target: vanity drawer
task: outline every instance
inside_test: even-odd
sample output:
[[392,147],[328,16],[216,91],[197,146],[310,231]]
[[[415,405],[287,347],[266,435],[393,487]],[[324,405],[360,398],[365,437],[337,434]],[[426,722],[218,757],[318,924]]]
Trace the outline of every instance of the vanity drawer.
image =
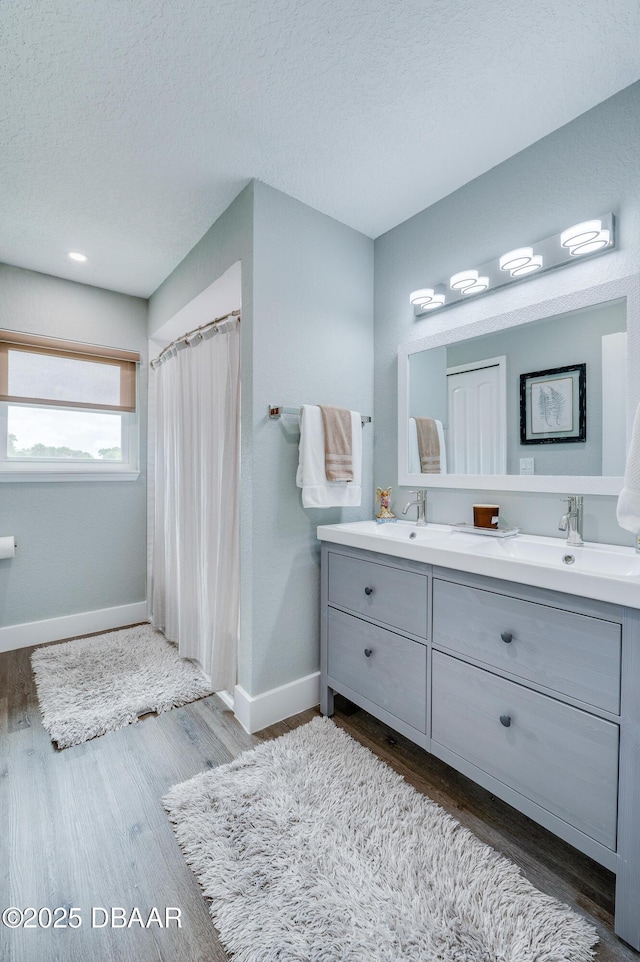
[[329,603],[347,608],[361,615],[423,638],[427,638],[427,576],[387,565],[351,557],[331,552],[328,556],[328,589]]
[[435,579],[433,587],[433,643],[554,691],[577,699],[589,705],[615,713],[620,711],[621,626],[604,620],[509,597],[489,591]]
[[343,683],[372,702],[421,732],[426,732],[426,707],[427,658],[425,646],[340,611],[328,608],[328,637],[327,652],[329,677]]
[[[432,740],[465,759],[613,851],[616,847],[618,756],[619,729],[617,725],[439,652],[433,651],[432,716]],[[507,728],[500,719],[511,721]]]

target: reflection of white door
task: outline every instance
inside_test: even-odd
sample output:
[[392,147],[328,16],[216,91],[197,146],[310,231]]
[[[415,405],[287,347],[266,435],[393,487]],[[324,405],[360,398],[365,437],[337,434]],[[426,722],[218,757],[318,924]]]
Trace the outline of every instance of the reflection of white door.
[[447,369],[447,419],[448,423],[447,446],[450,473],[463,474],[506,474],[506,357],[488,359]]

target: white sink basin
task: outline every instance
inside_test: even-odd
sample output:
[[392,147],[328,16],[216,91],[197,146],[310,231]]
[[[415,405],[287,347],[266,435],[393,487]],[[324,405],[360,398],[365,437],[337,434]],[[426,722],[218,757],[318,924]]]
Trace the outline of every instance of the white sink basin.
[[571,567],[574,572],[585,572],[593,574],[618,578],[640,578],[640,555],[628,548],[591,543],[576,548],[558,539],[533,538],[533,536],[520,536],[508,539],[486,542],[473,548],[476,554],[488,557],[507,559],[561,569]]
[[640,555],[630,548],[604,544],[588,543],[580,547],[568,546],[565,539],[520,534],[514,537],[501,539],[452,530],[448,525],[430,524],[421,528],[410,522],[378,524],[374,520],[321,526],[317,529],[318,539],[440,566],[588,597],[640,609]]
[[355,523],[362,526],[362,531],[368,530],[370,525],[372,533],[381,538],[403,542],[407,541],[430,542],[450,537],[451,532],[450,526],[446,525],[429,524],[425,526],[418,526],[414,523],[403,521],[399,521],[392,523],[379,523],[372,521]]

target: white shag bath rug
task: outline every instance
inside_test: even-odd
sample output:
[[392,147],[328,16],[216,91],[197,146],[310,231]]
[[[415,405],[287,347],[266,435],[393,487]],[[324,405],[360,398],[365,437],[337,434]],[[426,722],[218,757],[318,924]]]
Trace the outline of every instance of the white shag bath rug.
[[245,753],[232,762],[173,787],[164,800],[180,846],[211,904],[210,911],[223,943],[235,962],[486,962],[589,962],[597,939],[595,928],[568,908],[534,888],[515,865],[482,842],[329,720],[318,718],[288,734]]
[[32,662],[44,727],[59,748],[66,748],[136,722],[139,715],[154,711],[159,713],[188,703],[210,694],[211,690],[204,676],[194,663],[179,658],[177,647],[149,625],[145,624],[99,635],[40,648],[33,653]]

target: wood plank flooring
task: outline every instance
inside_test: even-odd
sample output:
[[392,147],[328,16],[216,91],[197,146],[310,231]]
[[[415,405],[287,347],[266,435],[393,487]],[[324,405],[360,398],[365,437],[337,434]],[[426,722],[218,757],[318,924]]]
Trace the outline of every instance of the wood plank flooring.
[[[0,654],[0,907],[78,907],[83,923],[78,929],[8,929],[0,923],[0,961],[5,962],[171,962],[225,962],[227,956],[220,945],[198,885],[182,857],[160,800],[169,787],[205,769],[224,763],[263,740],[275,737],[309,721],[316,711],[305,712],[253,736],[246,734],[216,695],[156,717],[152,715],[127,728],[64,751],[55,750],[42,726],[30,661],[31,648]],[[600,935],[598,962],[636,962],[640,956],[613,935],[614,876],[370,716],[339,699],[334,721],[487,842],[517,863],[536,886],[590,916]],[[91,907],[139,909],[144,920],[155,906],[163,919],[166,906],[180,908],[182,927],[91,928]]]

